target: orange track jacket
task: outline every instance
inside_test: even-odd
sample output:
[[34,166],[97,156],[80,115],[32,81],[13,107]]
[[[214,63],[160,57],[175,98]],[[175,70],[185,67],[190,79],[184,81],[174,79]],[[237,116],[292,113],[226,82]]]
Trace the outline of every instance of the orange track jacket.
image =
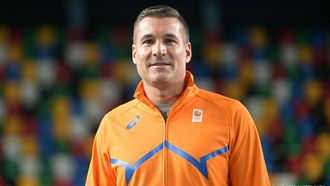
[[173,105],[165,122],[160,111],[149,101],[145,95],[142,81],[138,86],[134,95],[135,99],[116,108],[105,115],[96,134],[94,141],[91,160],[86,182],[86,186],[212,186],[223,186],[227,185],[238,186],[259,186],[270,185],[259,138],[255,125],[246,108],[238,101],[198,88],[194,83],[192,74],[187,71],[186,80],[186,87],[182,95]]

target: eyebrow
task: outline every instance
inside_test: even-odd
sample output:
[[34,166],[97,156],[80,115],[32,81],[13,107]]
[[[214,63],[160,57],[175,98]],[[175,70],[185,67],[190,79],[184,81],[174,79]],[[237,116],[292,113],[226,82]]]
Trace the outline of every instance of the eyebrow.
[[170,38],[174,39],[179,40],[179,39],[176,35],[172,34],[167,34],[166,33],[165,38]]
[[[141,42],[142,41],[146,39],[154,38],[154,35],[152,34],[145,34],[147,35],[143,35],[141,38]],[[179,39],[176,35],[172,34],[167,34],[166,33],[165,38],[170,38],[174,39],[179,40]]]
[[141,42],[142,41],[146,39],[149,39],[155,37],[151,34],[145,34],[147,35],[143,35],[141,38]]

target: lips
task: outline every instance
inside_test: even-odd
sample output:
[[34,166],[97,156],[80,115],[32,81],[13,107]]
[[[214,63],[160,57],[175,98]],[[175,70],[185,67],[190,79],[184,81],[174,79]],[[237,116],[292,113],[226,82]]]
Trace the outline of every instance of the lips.
[[169,63],[163,62],[157,62],[149,65],[150,66],[162,66],[171,65]]

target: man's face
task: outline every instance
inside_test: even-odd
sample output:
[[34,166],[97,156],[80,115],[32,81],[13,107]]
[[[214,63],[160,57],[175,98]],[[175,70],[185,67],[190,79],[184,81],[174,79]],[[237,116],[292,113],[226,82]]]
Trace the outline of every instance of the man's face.
[[160,18],[148,17],[141,20],[139,24],[136,27],[135,32],[136,40],[132,47],[132,57],[134,64],[136,64],[138,72],[144,82],[150,85],[159,87],[173,85],[185,79],[186,64],[191,60],[191,44],[185,40],[185,34],[183,26],[177,18]]

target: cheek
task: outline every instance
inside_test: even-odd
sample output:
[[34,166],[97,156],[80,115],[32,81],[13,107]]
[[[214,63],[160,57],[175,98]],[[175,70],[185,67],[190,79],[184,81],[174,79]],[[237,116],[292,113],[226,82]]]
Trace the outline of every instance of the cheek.
[[136,53],[138,58],[141,59],[142,59],[148,55],[148,49],[142,48],[143,47],[139,48],[140,49],[136,51],[138,52]]
[[141,72],[145,71],[145,66],[143,62],[142,61],[138,61],[136,65],[138,71]]
[[180,51],[177,51],[177,56],[178,60],[182,62],[182,65],[185,65],[187,63],[186,52],[186,51],[181,49]]

